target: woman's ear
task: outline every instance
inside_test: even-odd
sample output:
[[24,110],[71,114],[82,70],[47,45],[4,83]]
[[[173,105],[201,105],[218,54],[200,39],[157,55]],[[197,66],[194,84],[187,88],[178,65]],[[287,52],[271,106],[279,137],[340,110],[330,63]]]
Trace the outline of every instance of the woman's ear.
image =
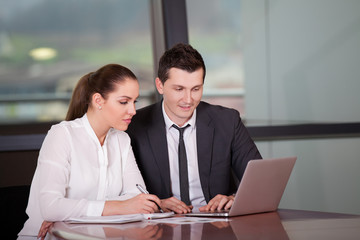
[[103,103],[104,105],[104,100],[100,93],[94,93],[92,97],[92,103],[94,107],[99,109],[100,111],[102,108]]

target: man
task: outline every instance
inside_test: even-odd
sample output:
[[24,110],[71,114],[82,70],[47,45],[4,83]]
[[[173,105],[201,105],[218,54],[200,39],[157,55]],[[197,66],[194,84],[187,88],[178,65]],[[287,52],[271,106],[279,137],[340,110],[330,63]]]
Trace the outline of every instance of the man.
[[[240,181],[249,160],[262,158],[241,120],[238,111],[224,107],[211,105],[201,101],[206,70],[204,62],[200,54],[188,44],[178,44],[164,53],[159,62],[158,76],[155,81],[157,90],[164,97],[161,101],[137,111],[127,131],[132,141],[133,150],[140,170],[144,178],[148,191],[162,199],[161,208],[181,213],[191,212],[193,206],[202,211],[206,211],[218,209],[229,209],[233,202],[233,193],[237,190],[232,188],[233,178],[232,171]],[[183,170],[187,166],[188,174],[180,174]],[[186,159],[185,165],[181,165],[184,154]],[[181,148],[182,138],[186,149]],[[182,180],[183,175],[189,179]],[[178,129],[185,126],[185,130]],[[180,140],[179,135],[184,135]]]

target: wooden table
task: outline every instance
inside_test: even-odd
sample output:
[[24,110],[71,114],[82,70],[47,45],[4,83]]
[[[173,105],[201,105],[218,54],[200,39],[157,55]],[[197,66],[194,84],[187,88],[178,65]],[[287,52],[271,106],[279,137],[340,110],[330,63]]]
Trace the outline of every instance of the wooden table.
[[360,215],[355,215],[294,210],[289,210],[281,209],[275,212],[233,217],[220,222],[184,224],[155,223],[150,221],[146,221],[122,224],[72,224],[61,222],[55,223],[51,231],[51,236],[60,239],[168,239],[202,239],[207,240],[218,239],[222,240],[235,239],[266,239],[270,240],[293,239],[315,240],[324,239],[328,240],[335,239],[360,239]]

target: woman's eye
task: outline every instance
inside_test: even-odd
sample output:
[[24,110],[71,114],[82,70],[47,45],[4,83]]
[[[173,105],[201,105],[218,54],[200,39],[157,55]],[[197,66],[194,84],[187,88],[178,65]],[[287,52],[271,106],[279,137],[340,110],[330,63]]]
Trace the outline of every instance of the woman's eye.
[[119,103],[125,105],[129,102],[126,101],[122,102]]

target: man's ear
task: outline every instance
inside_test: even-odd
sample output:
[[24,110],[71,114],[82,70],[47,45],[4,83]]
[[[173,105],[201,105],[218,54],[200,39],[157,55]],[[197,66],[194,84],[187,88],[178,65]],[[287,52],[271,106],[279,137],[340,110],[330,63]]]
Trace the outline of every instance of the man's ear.
[[157,90],[159,93],[159,94],[163,94],[163,86],[164,88],[163,84],[159,78],[156,78],[155,81],[156,86]]

